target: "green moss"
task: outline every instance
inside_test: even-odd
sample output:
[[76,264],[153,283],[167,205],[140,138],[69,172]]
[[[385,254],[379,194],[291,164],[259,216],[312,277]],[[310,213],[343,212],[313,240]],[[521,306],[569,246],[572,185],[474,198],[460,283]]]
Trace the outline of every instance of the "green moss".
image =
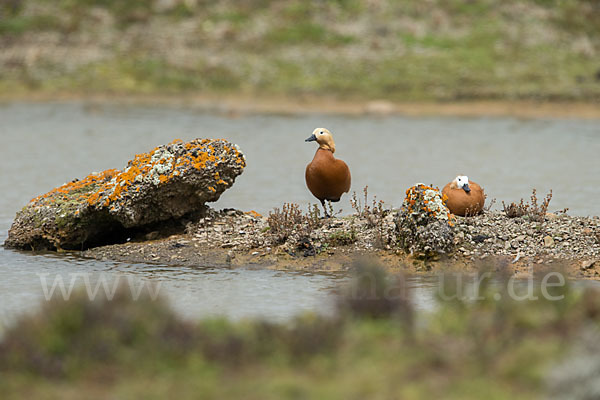
[[327,238],[327,242],[333,246],[342,246],[349,245],[357,241],[356,232],[353,228],[352,230],[348,231],[338,231],[332,234]]

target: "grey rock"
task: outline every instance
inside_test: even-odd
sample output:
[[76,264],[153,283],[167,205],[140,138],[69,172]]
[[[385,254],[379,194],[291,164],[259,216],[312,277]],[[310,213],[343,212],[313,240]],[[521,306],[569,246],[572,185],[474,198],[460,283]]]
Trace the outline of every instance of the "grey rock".
[[224,140],[197,139],[187,143],[177,141],[158,147],[147,153],[136,155],[123,170],[108,170],[98,174],[92,174],[81,180],[75,180],[34,199],[17,214],[5,243],[6,247],[31,250],[78,249],[113,243],[127,233],[149,227],[156,231],[156,224],[181,219],[187,215],[204,212],[206,202],[216,201],[225,190],[232,186],[237,176],[241,174],[246,164],[243,155],[236,146]]

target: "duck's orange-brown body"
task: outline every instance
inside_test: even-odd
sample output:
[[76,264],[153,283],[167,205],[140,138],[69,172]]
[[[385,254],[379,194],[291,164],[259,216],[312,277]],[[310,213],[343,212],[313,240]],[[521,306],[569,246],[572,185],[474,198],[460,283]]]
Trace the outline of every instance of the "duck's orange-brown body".
[[312,161],[306,166],[305,177],[307,186],[313,195],[322,202],[327,201],[338,202],[343,194],[349,191],[351,184],[351,178],[350,171],[347,165],[344,161],[334,158],[332,151],[322,148],[318,148]]
[[483,210],[485,202],[485,197],[483,189],[476,182],[469,182],[470,192],[465,192],[462,188],[458,188],[451,182],[446,185],[442,190],[442,194],[446,196],[446,205],[451,213],[460,216],[471,216],[479,214]]

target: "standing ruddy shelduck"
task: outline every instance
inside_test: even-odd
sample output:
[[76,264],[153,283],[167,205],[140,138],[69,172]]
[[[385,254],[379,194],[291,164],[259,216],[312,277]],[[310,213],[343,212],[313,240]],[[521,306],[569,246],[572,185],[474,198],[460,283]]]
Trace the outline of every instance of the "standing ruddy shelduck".
[[485,201],[485,197],[483,189],[476,182],[469,182],[468,177],[459,175],[453,181],[449,183],[443,188],[442,193],[446,198],[446,204],[450,212],[453,214],[461,216],[472,216],[480,213],[483,209]]
[[311,192],[321,203],[325,211],[325,216],[329,216],[325,207],[325,201],[338,202],[343,194],[349,191],[351,184],[351,177],[349,168],[345,162],[334,157],[335,148],[335,144],[331,134],[326,128],[316,128],[310,137],[304,141],[309,142],[316,141],[319,146],[312,161],[306,167],[305,177],[307,186]]

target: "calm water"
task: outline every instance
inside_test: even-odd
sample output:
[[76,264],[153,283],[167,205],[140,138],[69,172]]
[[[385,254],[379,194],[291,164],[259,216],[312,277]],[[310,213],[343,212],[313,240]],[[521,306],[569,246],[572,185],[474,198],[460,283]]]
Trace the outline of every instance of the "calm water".
[[[0,106],[0,189],[0,242],[4,240],[15,213],[32,198],[74,178],[109,168],[122,168],[133,155],[178,138],[187,140],[198,137],[224,138],[238,144],[247,156],[248,168],[213,207],[232,207],[265,213],[287,201],[305,205],[313,201],[304,183],[304,168],[314,154],[315,144],[303,142],[316,126],[324,126],[331,130],[336,140],[337,155],[349,164],[353,178],[353,190],[362,194],[362,188],[368,184],[370,193],[396,207],[400,205],[406,188],[417,182],[431,183],[441,187],[461,172],[485,187],[490,197],[500,202],[528,198],[534,186],[541,198],[552,187],[554,194],[550,209],[569,207],[571,215],[600,215],[600,202],[594,200],[600,195],[600,121],[554,120],[520,120],[509,118],[409,118],[395,117],[373,118],[312,115],[295,117],[273,116],[245,116],[232,118],[189,111],[153,108],[92,106],[77,104],[30,105],[15,104]],[[68,283],[80,273],[89,273],[93,280],[129,276],[161,282],[161,290],[181,313],[187,316],[225,315],[233,318],[258,317],[285,319],[304,310],[331,311],[331,290],[345,277],[328,275],[307,275],[248,269],[222,270],[108,263],[57,255],[37,255],[8,251],[0,248],[0,317],[6,319],[32,308],[43,296],[41,277],[52,283],[59,275]],[[418,303],[425,308],[431,300],[428,294],[433,284],[426,279],[412,283],[418,290]],[[345,196],[338,207],[349,214],[349,196]]]

